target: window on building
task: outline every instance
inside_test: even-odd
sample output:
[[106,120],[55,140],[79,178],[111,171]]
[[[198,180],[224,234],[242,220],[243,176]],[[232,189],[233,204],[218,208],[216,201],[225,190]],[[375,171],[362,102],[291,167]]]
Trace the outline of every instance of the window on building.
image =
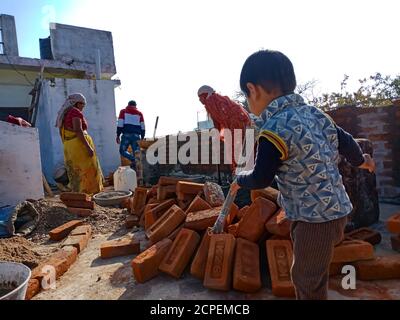
[[2,30],[0,27],[0,54],[4,54],[4,50],[3,35]]

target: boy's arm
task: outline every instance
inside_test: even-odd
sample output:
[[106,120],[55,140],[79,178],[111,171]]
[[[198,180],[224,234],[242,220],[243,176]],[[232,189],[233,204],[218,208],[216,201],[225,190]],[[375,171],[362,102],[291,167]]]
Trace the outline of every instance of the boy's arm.
[[282,155],[275,145],[266,139],[267,138],[260,137],[257,152],[254,169],[250,171],[240,173],[237,177],[237,183],[241,188],[248,189],[260,189],[268,187],[272,182],[275,176],[277,171],[281,165],[281,159]]
[[337,132],[339,143],[339,147],[338,149],[340,154],[344,156],[351,165],[357,167],[361,166],[365,161],[362,150],[351,134],[347,132],[340,127],[336,125]]

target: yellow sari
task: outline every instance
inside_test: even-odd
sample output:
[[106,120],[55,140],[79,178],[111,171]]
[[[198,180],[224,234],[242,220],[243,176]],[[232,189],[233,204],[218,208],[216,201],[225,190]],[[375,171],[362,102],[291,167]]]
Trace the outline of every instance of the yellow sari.
[[92,195],[103,191],[103,175],[96,153],[94,144],[92,138],[88,135],[86,131],[84,132],[85,138],[94,151],[94,156],[89,158],[84,145],[81,140],[79,140],[75,132],[67,130],[63,127],[60,130],[61,137],[64,147],[64,159],[69,181],[69,188],[74,192],[86,193],[87,194]]

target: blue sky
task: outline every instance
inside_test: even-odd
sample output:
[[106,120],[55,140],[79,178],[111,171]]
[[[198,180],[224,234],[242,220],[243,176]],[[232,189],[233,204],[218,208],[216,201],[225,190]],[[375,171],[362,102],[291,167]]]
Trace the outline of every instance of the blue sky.
[[129,100],[135,99],[142,110],[149,128],[153,127],[156,116],[160,116],[159,134],[173,133],[190,130],[196,126],[197,112],[203,109],[196,96],[197,89],[204,84],[212,85],[220,93],[232,96],[239,87],[240,70],[246,58],[255,51],[264,48],[281,50],[293,61],[299,83],[314,79],[318,81],[317,93],[338,90],[344,74],[350,75],[350,86],[357,86],[357,79],[378,72],[395,75],[400,73],[400,44],[398,40],[400,1],[396,0],[323,0],[204,0],[200,1],[174,0],[96,0],[0,0],[0,12],[13,15],[16,19],[20,52],[22,56],[39,57],[38,39],[49,36],[48,24],[54,17],[56,22],[111,31],[113,35],[117,69],[122,85],[116,92],[116,106],[119,111]]

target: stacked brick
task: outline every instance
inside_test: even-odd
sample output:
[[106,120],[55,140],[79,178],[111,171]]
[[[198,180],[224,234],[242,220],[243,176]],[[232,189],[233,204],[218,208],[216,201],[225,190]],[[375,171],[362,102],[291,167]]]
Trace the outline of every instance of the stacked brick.
[[84,193],[66,192],[60,195],[61,201],[66,205],[69,212],[76,215],[80,217],[87,217],[93,214],[94,206],[94,202],[92,201],[90,196]]

